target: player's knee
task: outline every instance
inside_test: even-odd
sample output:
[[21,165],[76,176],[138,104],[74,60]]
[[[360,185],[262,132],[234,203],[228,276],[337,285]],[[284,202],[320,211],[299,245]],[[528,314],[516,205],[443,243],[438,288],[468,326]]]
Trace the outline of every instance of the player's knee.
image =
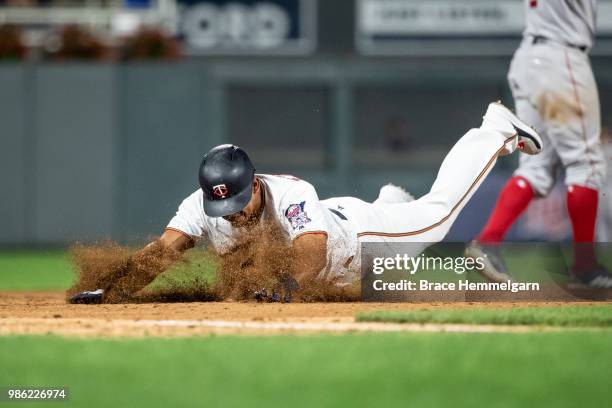
[[512,179],[512,182],[522,189],[531,189],[534,196],[541,197],[547,197],[555,185],[555,179],[549,175],[542,172],[516,172]]
[[415,199],[412,195],[402,188],[392,184],[388,184],[382,187],[381,187],[378,198],[374,203],[400,203],[413,201]]
[[605,177],[605,166],[585,165],[583,166],[573,166],[566,169],[565,183],[568,187],[574,185],[592,189],[599,190],[602,188]]

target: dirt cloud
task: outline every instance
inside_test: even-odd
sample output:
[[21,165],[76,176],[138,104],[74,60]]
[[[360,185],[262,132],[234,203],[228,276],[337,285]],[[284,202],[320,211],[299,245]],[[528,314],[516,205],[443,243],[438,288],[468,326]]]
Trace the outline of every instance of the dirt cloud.
[[[147,246],[145,250],[133,250],[112,242],[95,245],[76,245],[70,250],[77,273],[76,283],[67,291],[67,298],[83,290],[94,290],[100,288],[105,290],[104,303],[167,302],[207,301],[220,300],[253,300],[255,291],[265,289],[270,293],[276,291],[282,295],[286,294],[286,282],[292,271],[294,256],[290,245],[278,229],[269,226],[256,228],[244,235],[242,243],[227,254],[220,256],[208,252],[207,263],[213,262],[217,265],[215,277],[211,279],[205,275],[202,264],[190,260],[178,252],[167,249],[156,242]],[[316,301],[359,301],[360,294],[358,285],[339,287],[334,281],[314,281],[292,293],[293,301],[311,302]],[[180,262],[181,269],[189,271],[196,277],[185,284],[164,278],[164,271]],[[146,286],[157,278],[162,281],[152,289]],[[211,251],[201,247],[191,251]]]

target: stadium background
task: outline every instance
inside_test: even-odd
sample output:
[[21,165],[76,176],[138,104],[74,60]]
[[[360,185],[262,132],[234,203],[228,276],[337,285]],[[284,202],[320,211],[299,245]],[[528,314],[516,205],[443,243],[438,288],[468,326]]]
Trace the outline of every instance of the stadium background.
[[[125,243],[140,242],[161,231],[182,199],[197,188],[196,168],[203,153],[215,145],[229,141],[249,150],[259,172],[290,173],[313,182],[321,197],[350,195],[373,200],[382,184],[393,181],[417,195],[426,192],[446,151],[465,130],[478,125],[487,103],[499,99],[512,103],[505,77],[513,50],[518,46],[523,21],[521,1],[415,1],[217,0],[179,2],[146,0],[121,2],[4,2],[0,7],[0,22],[19,25],[30,50],[21,60],[4,59],[0,65],[0,109],[3,113],[0,146],[2,198],[0,205],[0,245],[5,247],[62,246],[77,241],[88,242],[110,238]],[[95,34],[110,50],[141,25],[153,26],[177,41],[180,56],[126,60],[114,57],[86,58],[50,58],[58,30],[73,22]],[[516,157],[504,158],[459,219],[447,240],[467,240],[479,230],[504,180],[515,166]],[[599,36],[592,60],[601,93],[603,125],[612,126],[612,24],[612,1],[600,1]],[[535,220],[528,229],[520,222],[511,232],[510,239],[568,239],[570,229],[563,216],[563,197],[560,190],[549,199],[532,206],[526,216]]]

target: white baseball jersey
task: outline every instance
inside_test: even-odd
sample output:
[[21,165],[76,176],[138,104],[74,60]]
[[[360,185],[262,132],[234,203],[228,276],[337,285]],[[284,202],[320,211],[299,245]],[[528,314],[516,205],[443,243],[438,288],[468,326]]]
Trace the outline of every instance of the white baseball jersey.
[[526,25],[525,36],[538,36],[573,46],[592,48],[594,41],[596,22],[596,0],[524,0],[526,5]]
[[[324,201],[320,201],[314,188],[310,183],[291,176],[257,174],[265,189],[265,207],[260,220],[263,226],[273,223],[283,231],[288,243],[303,234],[322,233],[327,234],[327,265],[318,277],[326,279],[337,278],[341,279],[348,273],[358,251],[357,235],[352,226],[337,209],[330,210]],[[200,188],[182,202],[167,228],[177,230],[194,237],[207,236],[217,252],[223,254],[235,246],[240,244],[246,230],[242,228],[235,228],[227,221],[221,217],[210,217],[205,214],[203,207],[203,192]]]

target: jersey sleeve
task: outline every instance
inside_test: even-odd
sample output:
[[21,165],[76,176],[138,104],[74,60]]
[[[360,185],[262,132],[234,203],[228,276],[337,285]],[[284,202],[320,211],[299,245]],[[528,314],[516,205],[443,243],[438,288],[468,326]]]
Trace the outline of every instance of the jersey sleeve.
[[166,228],[167,229],[176,230],[193,237],[198,237],[205,234],[205,227],[202,198],[202,190],[199,189],[183,200],[178,209],[175,216],[170,221]]
[[287,192],[281,201],[281,217],[283,225],[292,240],[304,234],[313,233],[327,234],[329,230],[328,215],[325,208],[320,202],[317,194],[313,186],[306,182],[302,181]]

